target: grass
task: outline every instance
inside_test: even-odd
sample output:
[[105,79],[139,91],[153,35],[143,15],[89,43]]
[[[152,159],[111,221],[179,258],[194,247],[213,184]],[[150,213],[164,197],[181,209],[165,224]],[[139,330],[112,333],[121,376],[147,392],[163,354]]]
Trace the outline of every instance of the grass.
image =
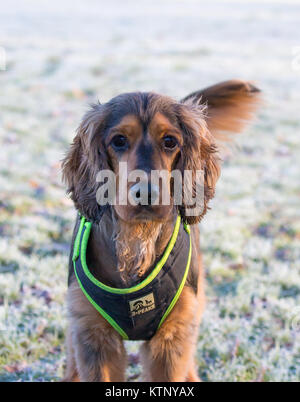
[[[65,359],[64,339],[66,326],[65,304],[68,251],[75,212],[61,182],[60,163],[88,102],[99,100],[104,101],[121,92],[136,90],[154,90],[179,98],[196,89],[235,76],[255,80],[264,92],[266,101],[255,124],[237,139],[237,146],[231,156],[225,156],[222,174],[211,210],[201,225],[202,243],[207,281],[207,307],[200,330],[197,353],[200,378],[207,381],[300,381],[300,236],[299,181],[300,173],[299,72],[292,68],[292,51],[298,31],[296,16],[300,6],[293,2],[274,2],[214,1],[204,5],[193,1],[137,2],[124,3],[119,0],[100,6],[82,4],[75,7],[70,0],[60,3],[53,1],[45,8],[41,8],[37,0],[16,7],[12,16],[10,6],[3,6],[0,22],[3,32],[1,45],[6,48],[9,69],[0,72],[1,142],[0,153],[0,381],[57,381],[62,375]],[[139,381],[138,344],[127,342],[130,358],[128,377],[131,381]],[[10,29],[10,20],[22,31],[22,35]],[[285,26],[277,23],[279,14],[286,22]],[[36,23],[25,24],[28,18]]]

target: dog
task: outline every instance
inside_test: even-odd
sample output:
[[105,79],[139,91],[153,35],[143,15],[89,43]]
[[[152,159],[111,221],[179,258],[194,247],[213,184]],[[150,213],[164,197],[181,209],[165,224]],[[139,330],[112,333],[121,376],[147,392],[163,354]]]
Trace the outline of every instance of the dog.
[[[214,196],[216,183],[220,174],[219,142],[230,140],[230,133],[239,133],[254,115],[260,100],[260,90],[251,83],[239,80],[231,80],[194,92],[178,102],[166,96],[140,92],[122,94],[103,104],[96,104],[85,114],[72,144],[62,164],[63,180],[78,212],[73,235],[69,266],[68,293],[67,297],[69,324],[66,338],[67,346],[67,361],[64,381],[104,382],[111,381],[125,381],[126,355],[123,339],[137,339],[144,340],[140,350],[144,381],[160,382],[199,381],[194,356],[197,342],[198,330],[205,304],[204,277],[200,248],[199,222],[207,212],[209,202]],[[162,184],[151,189],[151,184],[147,185],[149,203],[120,203],[101,205],[97,201],[97,192],[103,183],[96,179],[99,172],[108,171],[115,173],[118,193],[120,189],[121,163],[126,164],[129,173],[137,169],[149,177],[153,170],[168,172],[168,183],[164,187],[170,197],[170,204],[164,205],[161,201]],[[190,207],[183,198],[182,204],[174,202],[173,180],[170,173],[175,170],[192,172],[187,191],[193,196],[197,190],[196,171],[202,171],[203,205],[197,214],[190,214]],[[128,181],[126,189],[130,195],[134,188],[139,196],[144,187]],[[151,203],[153,192],[157,202]]]

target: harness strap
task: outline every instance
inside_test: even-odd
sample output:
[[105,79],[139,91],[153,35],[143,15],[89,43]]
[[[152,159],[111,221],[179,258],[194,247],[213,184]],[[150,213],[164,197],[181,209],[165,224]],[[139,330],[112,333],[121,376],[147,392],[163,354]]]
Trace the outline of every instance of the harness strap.
[[82,217],[76,238],[74,243],[73,256],[74,271],[80,287],[89,301],[94,307],[124,339],[141,340],[149,340],[161,326],[174,307],[183,289],[188,273],[190,265],[192,248],[189,227],[181,224],[181,220],[178,215],[171,238],[161,258],[155,265],[150,274],[141,283],[129,288],[117,288],[111,287],[97,280],[88,269],[86,261],[86,252],[92,224]]

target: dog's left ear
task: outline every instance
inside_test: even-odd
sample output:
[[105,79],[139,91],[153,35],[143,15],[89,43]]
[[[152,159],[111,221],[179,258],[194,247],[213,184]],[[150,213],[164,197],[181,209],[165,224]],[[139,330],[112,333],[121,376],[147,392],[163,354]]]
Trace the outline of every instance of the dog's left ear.
[[[183,108],[179,108],[179,119],[184,137],[184,147],[181,160],[182,170],[191,170],[193,173],[193,179],[189,186],[191,189],[193,198],[195,196],[197,187],[202,185],[203,191],[202,210],[195,216],[187,216],[188,207],[184,203],[179,209],[181,215],[186,222],[190,224],[198,223],[205,214],[208,208],[208,203],[214,196],[215,190],[215,186],[220,174],[220,160],[218,153],[217,140],[227,141],[231,139],[230,134],[240,132],[248,121],[253,117],[260,100],[260,90],[248,82],[238,80],[223,82],[193,93],[184,98],[181,102]],[[203,183],[197,183],[196,174],[198,170],[203,170]]]
[[[203,114],[202,109],[193,105],[187,105],[181,104],[177,109],[177,114],[178,120],[183,136],[183,144],[179,161],[175,167],[180,169],[184,180],[184,184],[182,190],[182,205],[178,208],[183,221],[189,224],[194,224],[199,222],[208,210],[208,202],[213,198],[215,190],[215,185],[220,173],[219,159],[215,142],[207,127]],[[197,198],[197,208],[193,202]]]

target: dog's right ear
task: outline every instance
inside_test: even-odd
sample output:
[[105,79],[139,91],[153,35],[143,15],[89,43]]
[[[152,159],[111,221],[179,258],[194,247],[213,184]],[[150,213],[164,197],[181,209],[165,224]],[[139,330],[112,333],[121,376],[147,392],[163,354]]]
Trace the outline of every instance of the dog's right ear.
[[97,173],[103,169],[109,169],[107,162],[107,158],[102,141],[103,133],[105,122],[105,108],[99,104],[94,104],[91,108],[84,116],[69,150],[62,163],[63,180],[67,185],[67,191],[74,203],[77,210],[89,220],[98,221],[102,215],[102,209],[104,208],[99,206],[96,199],[96,194],[99,184],[96,180]]

